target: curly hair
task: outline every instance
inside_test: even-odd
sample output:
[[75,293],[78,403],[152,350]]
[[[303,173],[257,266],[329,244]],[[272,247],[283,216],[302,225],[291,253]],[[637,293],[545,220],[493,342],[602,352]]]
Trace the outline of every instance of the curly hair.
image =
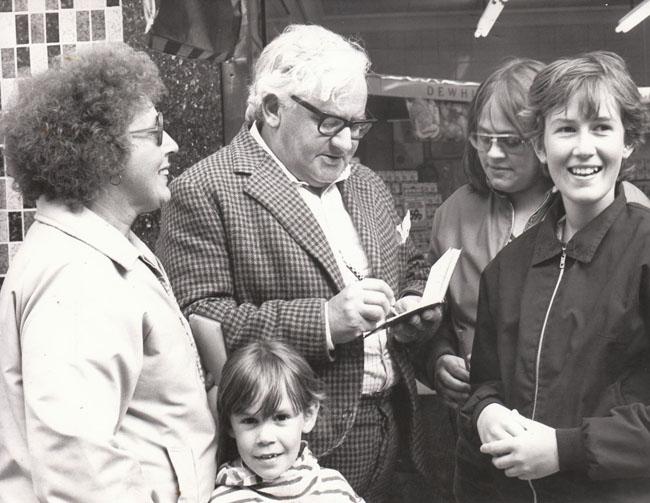
[[[482,82],[470,106],[468,114],[468,135],[477,131],[480,116],[490,103],[500,108],[506,117],[517,130],[522,137],[526,137],[527,125],[520,115],[527,105],[528,90],[538,72],[544,67],[543,63],[534,59],[522,58],[512,58],[505,61]],[[472,188],[479,193],[486,193],[490,190],[485,173],[476,150],[469,141],[466,141],[463,158],[463,168]]]
[[18,95],[0,120],[0,132],[4,137],[5,153],[9,174],[14,178],[17,189],[29,200],[35,200],[41,196],[60,201],[75,209],[92,202],[103,187],[124,168],[130,149],[127,129],[136,114],[152,104],[157,103],[165,90],[156,66],[146,54],[120,43],[97,46],[90,50],[62,57],[57,65],[40,74],[20,81]]

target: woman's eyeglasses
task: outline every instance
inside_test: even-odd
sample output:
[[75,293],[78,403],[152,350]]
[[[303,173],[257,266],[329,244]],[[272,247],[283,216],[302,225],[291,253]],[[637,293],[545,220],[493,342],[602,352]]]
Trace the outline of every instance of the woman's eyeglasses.
[[316,107],[292,94],[291,99],[318,117],[318,129],[319,133],[325,136],[331,137],[335,136],[346,127],[350,128],[351,135],[351,139],[355,140],[359,140],[367,134],[377,119],[373,118],[369,118],[361,120],[349,120],[333,115],[322,112]]
[[470,143],[475,149],[481,152],[488,152],[494,143],[504,152],[516,154],[523,152],[529,141],[517,135],[511,134],[485,134],[473,132],[469,136]]
[[156,137],[157,145],[160,146],[162,145],[163,135],[163,116],[162,112],[158,112],[156,118],[155,126],[153,127],[130,131],[127,133],[134,135],[140,135],[145,134],[156,133]]

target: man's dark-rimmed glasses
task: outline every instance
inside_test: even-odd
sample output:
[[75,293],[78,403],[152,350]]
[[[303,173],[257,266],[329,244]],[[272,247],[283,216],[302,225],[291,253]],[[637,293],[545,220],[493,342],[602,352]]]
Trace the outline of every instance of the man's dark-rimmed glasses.
[[162,112],[158,112],[156,117],[156,121],[155,126],[147,128],[136,130],[130,131],[127,133],[134,135],[152,133],[156,133],[156,137],[157,145],[160,146],[162,145],[164,127],[163,120],[163,116]]
[[334,137],[341,131],[347,127],[350,128],[351,136],[351,140],[359,140],[365,136],[378,119],[370,118],[359,120],[349,120],[333,115],[325,113],[309,103],[294,95],[291,95],[292,100],[311,112],[318,117],[318,130],[320,134],[330,137]]

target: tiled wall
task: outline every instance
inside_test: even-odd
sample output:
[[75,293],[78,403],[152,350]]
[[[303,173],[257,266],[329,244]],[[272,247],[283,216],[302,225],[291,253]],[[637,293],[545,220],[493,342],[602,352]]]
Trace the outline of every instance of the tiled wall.
[[[6,107],[9,97],[16,87],[17,79],[48,68],[51,58],[75,51],[77,47],[100,43],[123,41],[122,8],[120,0],[0,0],[0,107]],[[33,203],[24,200],[12,187],[11,179],[7,177],[4,160],[0,154],[0,286],[10,263],[34,217]]]

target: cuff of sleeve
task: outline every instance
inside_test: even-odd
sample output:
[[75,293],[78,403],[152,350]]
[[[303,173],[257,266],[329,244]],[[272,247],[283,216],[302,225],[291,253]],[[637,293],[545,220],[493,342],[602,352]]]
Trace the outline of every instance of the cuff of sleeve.
[[327,347],[330,352],[331,353],[336,349],[332,340],[332,339],[328,315],[328,302],[325,301],[324,308],[325,331]]
[[493,396],[485,399],[481,401],[475,406],[472,418],[472,423],[474,431],[478,431],[477,427],[478,419],[483,410],[489,405],[493,403],[497,403],[503,406],[503,402],[497,397]]
[[556,438],[557,442],[560,471],[584,471],[586,466],[586,454],[582,438],[581,428],[574,428],[556,429]]

